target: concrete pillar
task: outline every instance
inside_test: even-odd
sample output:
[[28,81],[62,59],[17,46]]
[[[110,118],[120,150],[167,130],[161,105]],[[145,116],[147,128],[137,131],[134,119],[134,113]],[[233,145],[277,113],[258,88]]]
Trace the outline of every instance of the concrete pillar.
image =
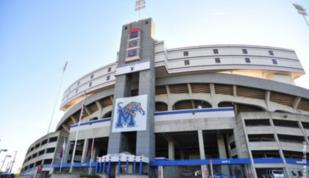
[[228,158],[227,157],[226,150],[223,136],[219,134],[218,136],[217,134],[217,142],[219,154],[219,158],[222,159]]
[[168,159],[171,160],[175,160],[175,150],[174,143],[171,139],[169,142],[168,140]]
[[63,162],[66,163],[67,163],[69,156],[69,152],[71,148],[71,145],[69,140],[64,151],[64,157]]
[[[115,94],[115,99],[117,98],[121,98],[127,96],[129,96],[130,88],[130,80],[128,76],[126,75],[119,75],[121,76],[117,76],[115,87],[114,96]],[[120,153],[121,152],[126,151],[128,150],[124,150],[122,142],[124,139],[122,133],[113,133],[111,127],[110,132],[110,134],[108,142],[108,154]],[[114,122],[113,120],[111,121]],[[112,122],[111,124],[112,127]]]
[[139,95],[143,95],[147,94],[148,95],[147,118],[147,130],[143,131],[139,131],[137,132],[136,143],[136,155],[144,155],[150,159],[154,158],[155,154],[155,144],[154,123],[154,119],[155,97],[155,77],[154,68],[149,69],[151,70],[142,71],[140,72],[139,85]]
[[[220,134],[218,134],[217,137],[217,141],[219,156],[220,159],[226,159],[227,157],[225,144],[224,137]],[[228,165],[221,165],[221,172],[226,175],[229,175],[229,170]]]
[[[97,150],[95,146],[92,154],[90,158],[90,162],[95,162],[96,160],[96,156]],[[90,174],[95,171],[93,169],[92,167],[89,167],[88,172],[88,174]]]
[[[204,145],[203,132],[201,129],[198,129],[198,137],[199,147],[200,155],[200,159],[204,159],[206,158],[205,153]],[[207,169],[206,166],[207,165],[201,165],[202,178],[207,178],[208,174],[207,176],[206,171],[203,170]]]
[[198,131],[198,137],[199,147],[200,155],[200,159],[205,159],[206,158],[205,154],[204,143],[203,136],[203,132],[200,128]]
[[84,141],[82,153],[81,162],[85,162],[87,157],[88,149],[88,139],[85,139]]
[[283,167],[285,174],[285,176],[288,176],[290,171],[289,170],[283,151],[280,141],[278,137],[277,132],[275,128],[274,121],[273,123],[272,113],[269,112],[270,122],[272,129],[273,130],[275,139],[277,144],[279,148],[279,153],[282,160],[283,160],[284,168]]

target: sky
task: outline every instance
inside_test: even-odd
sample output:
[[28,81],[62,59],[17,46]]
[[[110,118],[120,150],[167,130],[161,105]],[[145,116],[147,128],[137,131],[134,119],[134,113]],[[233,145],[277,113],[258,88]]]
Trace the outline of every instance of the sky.
[[[13,170],[17,171],[21,166],[28,147],[47,132],[49,122],[55,101],[57,105],[52,124],[52,131],[63,114],[59,109],[62,93],[69,85],[84,75],[98,68],[115,61],[117,52],[119,48],[121,29],[122,25],[138,20],[138,15],[134,10],[134,0],[43,0],[0,0],[0,140],[0,149],[5,148],[10,151],[0,154],[0,162],[1,164],[5,154],[12,154],[18,150],[16,162]],[[309,72],[309,28],[301,17],[292,6],[292,2],[299,3],[309,10],[309,0],[303,0],[167,0],[146,0],[146,7],[141,13],[141,18],[152,17],[156,25],[156,39],[165,41],[166,48],[170,48],[195,45],[224,44],[248,44],[273,46],[294,49],[298,56],[306,72]],[[296,84],[302,87],[309,88],[309,74],[297,79]],[[60,84],[62,68],[66,60],[69,63],[63,79],[61,91],[61,96],[57,97],[57,92]]]

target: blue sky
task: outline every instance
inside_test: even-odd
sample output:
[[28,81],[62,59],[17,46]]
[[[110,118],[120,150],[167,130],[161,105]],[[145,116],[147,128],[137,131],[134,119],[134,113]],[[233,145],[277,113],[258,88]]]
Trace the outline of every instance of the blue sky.
[[[115,61],[117,51],[119,46],[121,25],[137,20],[138,16],[134,11],[134,0],[89,0],[0,0],[0,80],[1,84],[0,97],[0,148],[8,148],[12,155],[14,150],[18,150],[17,162],[14,169],[18,169],[21,165],[28,146],[46,132],[60,81],[63,64],[68,60],[69,64],[64,77],[63,90],[78,78],[91,71],[104,65]],[[156,24],[156,38],[165,41],[165,45],[169,48],[193,45],[214,44],[252,44],[274,46],[295,49],[305,69],[309,73],[309,28],[304,22],[301,16],[296,12],[290,3],[297,2],[309,10],[309,2],[305,0],[205,0],[146,0],[146,9],[142,11],[141,18],[152,17]],[[309,88],[309,77],[306,75],[297,81],[298,85]],[[61,111],[56,111],[52,128],[55,129],[55,125],[62,115]],[[5,154],[0,154],[1,162]]]

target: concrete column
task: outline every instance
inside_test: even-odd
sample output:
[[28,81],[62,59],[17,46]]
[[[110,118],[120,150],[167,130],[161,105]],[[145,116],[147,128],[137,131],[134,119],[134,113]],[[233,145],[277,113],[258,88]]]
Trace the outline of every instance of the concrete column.
[[175,160],[175,151],[174,142],[170,140],[169,142],[168,140],[168,159],[171,160]]
[[88,149],[88,139],[85,139],[84,142],[82,153],[81,162],[85,162],[87,157]]
[[224,159],[227,158],[225,145],[223,136],[219,134],[218,136],[217,134],[217,142],[218,146],[219,156],[220,159]]
[[266,91],[265,96],[265,100],[267,107],[268,110],[271,110],[270,105],[270,98],[271,92],[270,91]]
[[205,154],[204,143],[203,136],[203,132],[200,128],[198,131],[198,137],[199,147],[200,155],[200,159],[205,159],[206,158]]
[[215,84],[211,83],[210,85],[210,89],[211,103],[212,107],[216,107],[214,108],[218,107],[218,103],[217,99],[215,95],[216,95],[215,88]]
[[285,157],[283,151],[281,144],[276,131],[272,116],[272,113],[269,112],[270,123],[273,131],[274,132],[274,136],[277,144],[279,148],[279,153],[282,160],[283,160],[284,168],[283,167],[285,174],[285,176],[288,176],[290,171],[289,170],[288,165],[287,165]]
[[[204,159],[206,158],[205,153],[204,144],[203,135],[203,131],[200,129],[198,129],[198,137],[199,147],[200,155],[200,159]],[[207,176],[206,171],[203,170],[207,169],[206,166],[207,165],[201,165],[202,178],[207,178],[208,174]]]
[[65,164],[68,160],[69,156],[69,152],[71,148],[70,149],[71,145],[69,140],[68,142],[64,152],[64,157],[63,161]]
[[155,144],[154,123],[154,119],[155,97],[155,77],[154,68],[149,69],[151,70],[141,71],[139,77],[139,95],[143,95],[147,94],[148,95],[147,118],[147,130],[143,131],[139,131],[137,132],[136,143],[136,155],[144,155],[150,159],[154,158],[155,154]]
[[[226,159],[227,157],[225,145],[224,138],[221,134],[218,134],[217,137],[218,150],[219,154],[219,158],[222,159]],[[226,175],[229,175],[229,170],[228,165],[221,165],[221,172]]]
[[[92,154],[90,158],[90,162],[92,162],[96,161],[96,156],[97,150],[95,146]],[[90,174],[95,171],[93,169],[92,167],[89,167],[88,172],[88,174]]]
[[[130,81],[128,76],[126,75],[119,75],[121,76],[117,76],[114,93],[115,99],[117,98],[121,98],[127,96],[129,96],[130,88]],[[121,153],[119,152],[125,151],[122,144],[123,138],[124,140],[122,133],[113,133],[112,131],[112,127],[111,127],[110,130],[110,134],[108,142],[108,154]],[[111,126],[112,126],[112,124],[111,122]],[[114,122],[113,120],[111,121]]]

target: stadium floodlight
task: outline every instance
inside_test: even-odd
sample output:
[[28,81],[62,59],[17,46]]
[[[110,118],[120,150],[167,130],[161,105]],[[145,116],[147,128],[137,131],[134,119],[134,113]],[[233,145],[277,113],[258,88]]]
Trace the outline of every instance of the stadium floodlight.
[[302,15],[308,27],[309,25],[309,24],[306,18],[307,14],[308,15],[305,8],[302,6],[298,4],[294,3],[293,4],[293,5],[299,14]]

